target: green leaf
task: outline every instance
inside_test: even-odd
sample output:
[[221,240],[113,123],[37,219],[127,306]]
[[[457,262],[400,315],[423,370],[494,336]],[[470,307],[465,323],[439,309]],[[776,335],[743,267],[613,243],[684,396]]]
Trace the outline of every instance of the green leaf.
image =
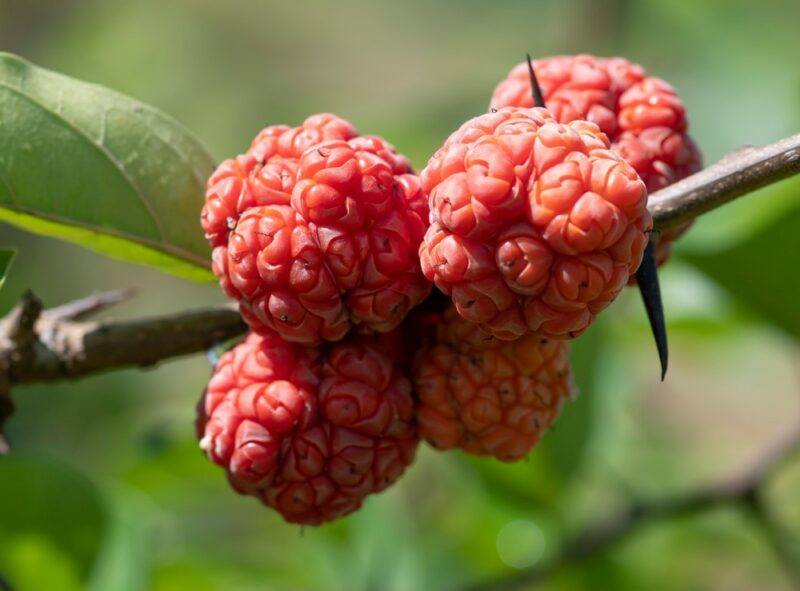
[[0,219],[28,230],[63,239],[119,259],[150,265],[171,273],[197,280],[211,279],[208,246],[199,227],[199,214],[203,201],[204,182],[213,169],[213,160],[197,140],[180,124],[151,107],[103,87],[75,80],[37,67],[16,56],[0,52]]
[[87,591],[105,591],[111,589],[118,589],[128,591],[143,591],[147,589],[150,581],[153,553],[153,541],[150,536],[150,512],[145,503],[130,492],[120,489],[106,495],[109,512],[109,521],[104,540],[87,586]]
[[800,339],[800,308],[797,304],[797,295],[800,291],[800,275],[797,271],[800,259],[800,196],[798,183],[785,183],[781,190],[793,191],[794,203],[792,208],[782,208],[779,215],[759,225],[757,231],[748,231],[737,243],[722,251],[711,250],[682,252],[682,257],[700,269],[748,309]]
[[0,247],[0,288],[2,288],[7,274],[16,253],[15,249]]
[[116,488],[103,492],[92,482],[66,466],[15,455],[0,461],[0,572],[7,574],[14,588],[22,591],[44,589],[83,589],[87,591],[117,589],[134,591],[147,589],[150,580],[153,546],[151,537],[152,511],[149,505],[127,489]]
[[38,591],[42,589],[56,589],[60,591],[81,591],[82,585],[74,563],[65,551],[53,545],[47,538],[37,535],[21,535],[13,538],[13,543],[8,544],[0,561],[3,566],[3,574],[13,586],[14,591]]
[[105,516],[101,498],[95,486],[80,474],[59,465],[14,455],[0,461],[0,571],[20,570],[26,564],[35,570],[24,574],[25,580],[40,582],[30,588],[60,588],[46,585],[48,569],[36,570],[36,566],[43,560],[57,556],[60,563],[69,564],[69,568],[59,568],[63,577],[84,579],[89,573],[103,536]]

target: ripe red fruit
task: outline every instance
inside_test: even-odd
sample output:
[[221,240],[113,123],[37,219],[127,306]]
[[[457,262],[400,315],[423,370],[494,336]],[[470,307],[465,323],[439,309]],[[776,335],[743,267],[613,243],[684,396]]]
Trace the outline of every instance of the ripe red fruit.
[[275,125],[264,128],[257,136],[246,153],[222,162],[207,181],[206,203],[201,213],[201,224],[212,246],[216,247],[227,243],[228,234],[233,228],[241,213],[252,206],[288,204],[295,182],[299,158],[308,147],[327,140],[354,138],[358,134],[350,123],[328,112],[309,117],[298,127]]
[[300,127],[271,126],[260,133],[245,156],[223,163],[211,179],[201,221],[213,246],[213,268],[227,294],[239,301],[243,317],[257,333],[276,334],[289,341],[310,344],[341,339],[354,325],[364,332],[388,332],[397,326],[411,308],[423,300],[431,288],[420,272],[417,250],[427,227],[427,203],[407,160],[385,141],[375,136],[357,137],[351,125],[330,114],[311,117]]
[[[547,107],[558,121],[564,123],[578,119],[583,119],[596,123],[611,141],[612,147],[636,169],[651,193],[700,170],[702,166],[701,154],[687,132],[687,124],[684,106],[672,87],[663,80],[648,76],[641,66],[620,58],[600,58],[588,55],[552,57],[534,61],[535,72]],[[506,79],[500,82],[495,89],[490,103],[492,108],[533,106],[527,62],[513,68]],[[661,236],[657,252],[658,262],[664,262],[668,257],[672,241],[689,228],[687,224]]]
[[558,416],[561,406],[577,392],[572,379],[567,342],[543,339],[529,333],[516,341],[506,342],[494,339],[450,310],[441,324],[437,344],[419,355],[414,370],[415,389],[418,395],[417,419],[420,436],[436,448],[443,450],[457,448],[476,455],[489,455],[504,461],[516,461],[527,455]]
[[369,494],[380,492],[397,480],[413,459],[417,443],[414,422],[414,407],[409,381],[395,366],[392,359],[370,340],[359,338],[334,345],[325,350],[291,345],[275,337],[266,338],[253,334],[221,357],[198,407],[197,431],[201,446],[211,460],[226,469],[230,483],[237,492],[254,496],[277,511],[289,522],[317,525],[355,511]]
[[504,108],[470,120],[450,136],[421,173],[423,188],[428,192],[432,223],[419,252],[424,274],[452,298],[458,313],[500,339],[512,340],[529,331],[548,338],[563,339],[577,337],[616,296],[638,268],[651,226],[644,184],[630,165],[609,148],[609,141],[595,124],[580,120],[561,125],[544,109]]

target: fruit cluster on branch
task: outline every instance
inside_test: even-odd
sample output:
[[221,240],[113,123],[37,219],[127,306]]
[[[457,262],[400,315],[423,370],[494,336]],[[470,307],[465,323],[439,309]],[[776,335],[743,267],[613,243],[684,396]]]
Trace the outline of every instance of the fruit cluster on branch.
[[[246,326],[234,308],[228,305],[183,311],[163,316],[149,317],[123,322],[87,322],[77,318],[51,319],[42,326],[34,326],[34,337],[38,344],[23,351],[9,335],[20,307],[38,308],[30,302],[39,298],[26,294],[17,306],[0,321],[0,348],[8,362],[0,370],[5,385],[78,378],[91,373],[138,366],[147,366],[179,356],[203,352],[213,345],[244,333]],[[732,152],[718,162],[683,180],[648,196],[648,208],[653,218],[654,231],[659,231],[701,215],[760,188],[800,173],[800,133],[764,146],[743,148]],[[90,307],[81,317],[107,309],[108,294],[95,294],[53,309]],[[135,340],[126,340],[123,336],[138,335]],[[182,335],[178,344],[172,338],[177,334]]]
[[449,137],[417,178],[406,159],[381,137],[359,135],[351,124],[331,114],[312,115],[300,126],[271,125],[260,132],[245,153],[222,163],[210,179],[201,223],[213,250],[213,267],[225,292],[238,303],[240,315],[229,306],[125,322],[95,322],[84,319],[126,297],[123,293],[102,294],[47,311],[31,293],[0,323],[0,424],[11,413],[11,384],[65,378],[131,365],[150,365],[172,357],[204,350],[250,329],[251,335],[221,358],[199,407],[198,432],[204,452],[225,469],[235,490],[258,497],[290,521],[317,524],[356,510],[365,497],[393,483],[411,462],[419,438],[440,449],[455,448],[512,462],[526,455],[556,418],[564,401],[574,396],[567,341],[578,336],[634,277],[652,228],[661,236],[659,262],[666,261],[670,245],[694,217],[751,190],[800,171],[800,135],[766,147],[740,150],[698,174],[701,157],[687,133],[685,112],[672,87],[625,60],[565,56],[534,62],[547,109],[533,107],[527,64],[518,65],[494,91],[490,112],[469,120]]
[[[455,448],[512,462],[526,456],[557,417],[564,401],[574,396],[567,341],[578,337],[635,277],[644,255],[653,278],[656,261],[648,244],[652,227],[646,191],[671,184],[700,168],[700,154],[687,134],[684,108],[671,86],[625,60],[582,55],[552,58],[517,66],[495,90],[488,113],[472,118],[450,135],[417,178],[407,159],[382,137],[359,134],[351,124],[328,112],[311,116],[298,126],[270,125],[259,132],[246,152],[223,162],[210,177],[200,223],[213,250],[213,268],[225,293],[235,301],[252,334],[221,359],[199,406],[198,435],[208,458],[223,467],[236,491],[257,497],[292,522],[319,524],[358,509],[363,498],[390,485],[410,462],[419,437],[440,449]],[[338,385],[336,404],[328,404],[327,380],[340,375],[331,359],[349,358],[347,379]],[[660,262],[685,226],[662,236]],[[652,321],[655,279],[647,286],[640,282]],[[666,340],[657,338],[664,368]],[[657,337],[664,334],[661,320],[653,324]],[[531,105],[531,89],[543,104]],[[434,284],[442,294],[427,298]],[[380,375],[398,377],[378,383]],[[541,89],[533,70],[542,73]]]

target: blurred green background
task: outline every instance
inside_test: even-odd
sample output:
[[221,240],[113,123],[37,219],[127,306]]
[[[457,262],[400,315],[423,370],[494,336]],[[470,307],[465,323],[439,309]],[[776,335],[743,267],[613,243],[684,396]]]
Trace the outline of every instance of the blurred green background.
[[[367,501],[362,512],[319,529],[286,526],[275,514],[229,490],[222,473],[202,458],[193,435],[193,408],[211,369],[202,355],[147,371],[123,371],[73,382],[16,388],[17,412],[8,426],[15,453],[0,460],[0,571],[17,591],[62,590],[453,590],[537,564],[556,551],[561,540],[636,498],[660,498],[715,481],[745,467],[800,422],[800,183],[788,180],[702,218],[662,274],[672,353],[668,380],[659,384],[657,360],[637,293],[626,293],[574,347],[581,398],[567,407],[555,429],[525,463],[506,465],[421,449],[417,463],[397,486]],[[0,0],[0,49],[20,54],[39,65],[119,90],[163,109],[190,127],[219,159],[240,152],[265,123],[299,123],[307,114],[328,109],[353,121],[362,132],[383,134],[419,166],[462,120],[484,111],[493,86],[528,50],[535,56],[582,52],[629,57],[675,85],[687,104],[692,132],[710,163],[737,146],[774,141],[800,129],[800,3],[795,0],[753,2],[721,0],[384,1]],[[593,560],[564,568],[537,589],[792,589],[791,583],[745,511],[722,507],[695,517],[651,524]],[[112,313],[119,318],[152,314],[223,300],[217,287],[192,284],[0,225],[0,245],[16,246],[20,252],[0,297],[1,314],[29,287],[51,306],[101,289],[135,286],[139,296]],[[800,544],[800,462],[793,463],[770,484],[768,497],[797,551]]]

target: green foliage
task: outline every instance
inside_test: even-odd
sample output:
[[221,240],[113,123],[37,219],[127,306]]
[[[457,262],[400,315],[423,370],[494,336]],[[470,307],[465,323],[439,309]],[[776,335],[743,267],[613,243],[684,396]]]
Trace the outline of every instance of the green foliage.
[[130,591],[144,591],[148,585],[152,547],[149,537],[149,511],[144,503],[125,490],[117,489],[104,493],[94,483],[65,465],[16,456],[0,461],[0,572],[6,573],[18,591],[37,591],[41,589],[97,591],[119,590]]
[[[748,198],[750,202],[745,208],[759,207],[758,214],[737,216],[750,220],[750,225],[731,239],[732,243],[721,249],[709,246],[705,250],[697,249],[686,251],[682,256],[709,276],[745,307],[796,337],[800,337],[800,306],[796,303],[800,289],[800,275],[797,271],[800,246],[800,200],[800,182],[788,181],[777,187],[768,189]],[[766,208],[762,200],[767,199],[776,206]]]
[[5,281],[6,276],[16,253],[15,249],[5,248],[0,248],[0,287],[1,289]]
[[108,521],[102,546],[99,551],[87,588],[88,591],[105,591],[109,590],[144,591],[149,588],[150,572],[152,557],[152,541],[149,534],[150,516],[147,508],[142,501],[124,490],[116,489],[108,495],[107,505],[109,510]]
[[[25,580],[32,582],[28,589],[69,589],[68,582],[85,579],[89,574],[96,554],[102,543],[105,514],[99,493],[90,481],[66,468],[53,463],[13,456],[0,461],[0,567],[0,571],[14,572],[18,569],[27,573]],[[57,584],[48,577],[56,577],[61,583]],[[19,591],[27,591],[19,582]],[[39,565],[39,569],[31,569],[32,565]],[[52,571],[46,566],[53,563]]]
[[7,541],[12,543],[4,544],[3,568],[10,580],[14,582],[14,589],[20,591],[37,591],[41,589],[57,589],[61,591],[82,591],[81,580],[74,564],[63,548],[56,547],[45,535],[19,535]]
[[203,200],[203,184],[214,166],[211,158],[202,147],[180,124],[149,106],[99,86],[77,81],[35,66],[11,54],[0,54],[0,119],[4,133],[0,134],[0,219],[32,231],[68,240],[116,258],[147,264],[184,277],[201,280],[210,278],[208,248],[198,227],[198,216]]

